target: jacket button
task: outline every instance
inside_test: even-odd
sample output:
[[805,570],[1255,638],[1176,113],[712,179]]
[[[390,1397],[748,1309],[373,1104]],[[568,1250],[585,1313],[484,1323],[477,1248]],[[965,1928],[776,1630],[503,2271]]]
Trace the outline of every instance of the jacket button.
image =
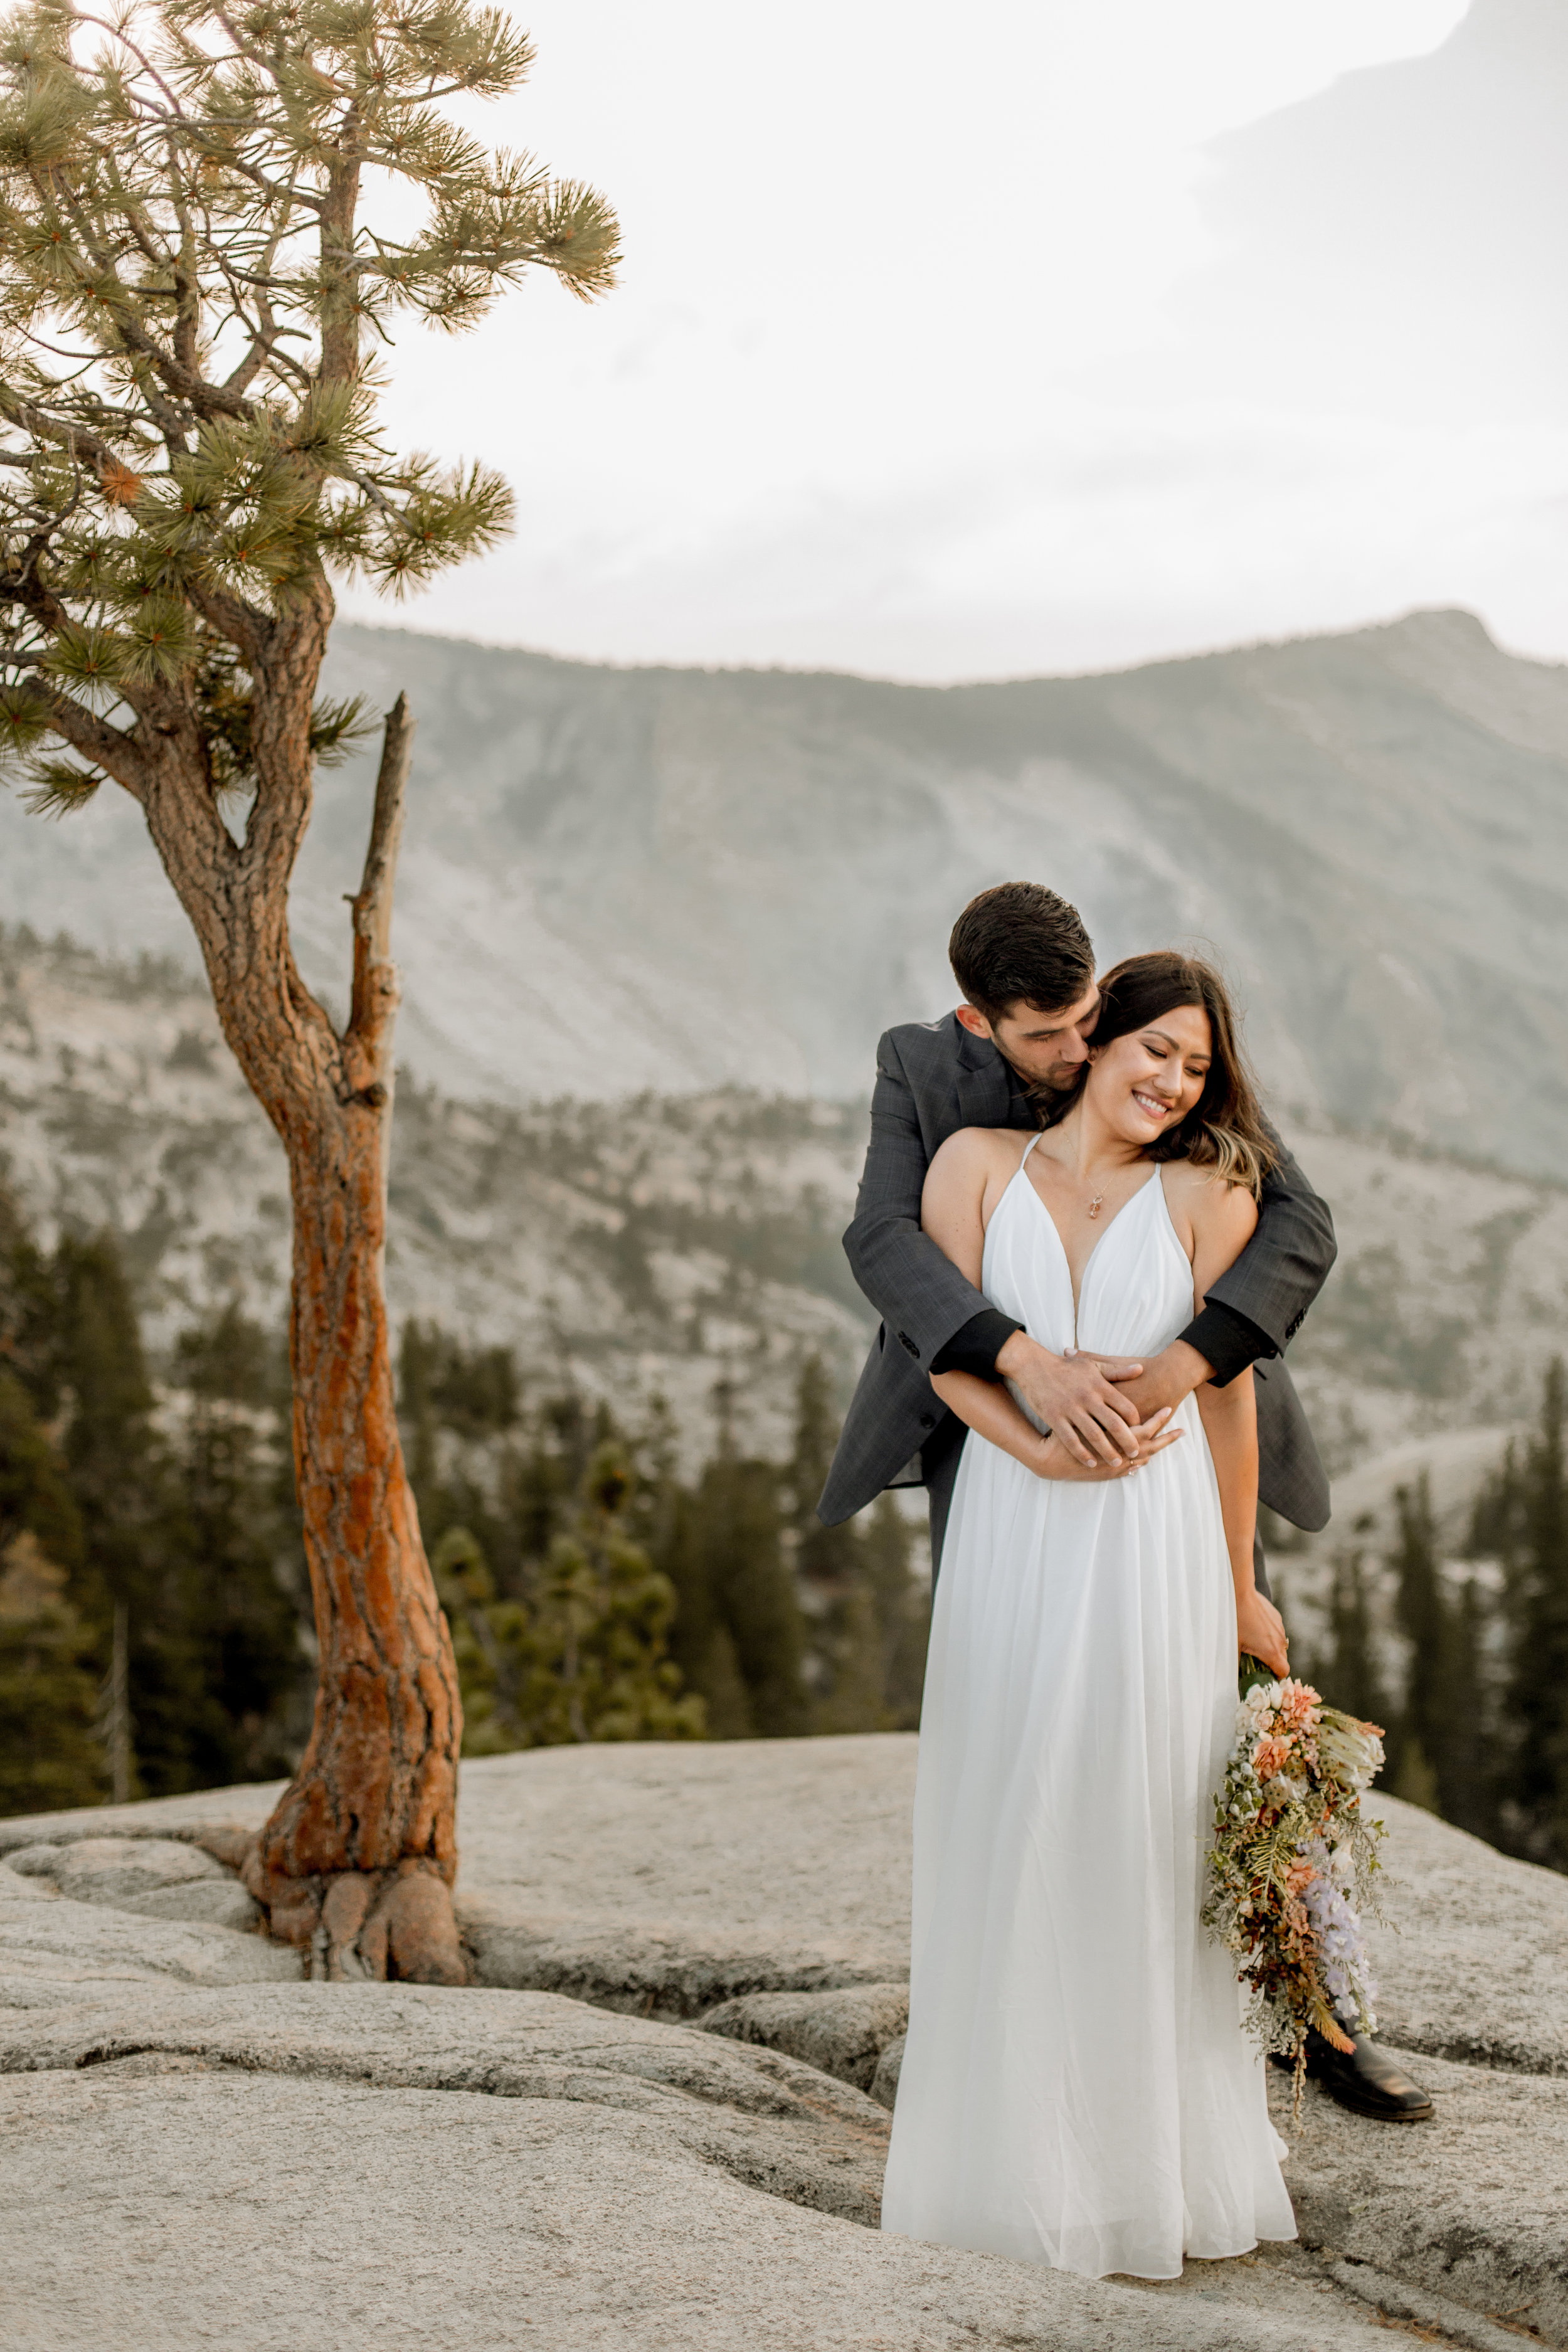
[[931,1413],[922,1413],[920,1417],[920,1424],[922,1429],[929,1430],[935,1426],[935,1415]]
[[913,1358],[918,1360],[920,1351],[917,1344],[908,1334],[900,1332],[899,1336],[900,1343],[910,1354]]

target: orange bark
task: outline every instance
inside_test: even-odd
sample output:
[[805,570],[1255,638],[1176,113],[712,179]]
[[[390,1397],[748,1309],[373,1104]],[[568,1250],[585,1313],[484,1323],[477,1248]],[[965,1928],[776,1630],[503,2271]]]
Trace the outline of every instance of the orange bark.
[[388,953],[393,884],[414,729],[401,697],[389,717],[363,882],[353,902],[354,968],[351,1016],[341,1036],[297,973],[288,933],[287,888],[312,803],[310,713],[332,608],[324,579],[272,622],[255,659],[254,744],[259,787],[242,843],[229,836],[210,786],[206,750],[188,705],[149,694],[133,740],[108,745],[121,780],[142,803],[158,851],[197,934],[225,1035],[288,1153],[293,1209],[292,1375],[294,1454],[321,1658],[313,1728],[302,1764],[245,1864],[246,1883],[268,1911],[274,1934],[310,1947],[313,1974],[462,1981],[465,1972],[449,1893],[457,1870],[455,1808],[462,1715],[451,1642],[425,1554],[396,1427],[383,1268],[397,979]]
[[291,1349],[295,1462],[321,1655],[313,1725],[306,1755],[247,1864],[247,1884],[269,1910],[274,1934],[312,1946],[321,1974],[393,1972],[431,1982],[464,1980],[448,1892],[457,1870],[455,1809],[462,1717],[451,1643],[425,1556],[395,1422],[386,1310],[379,1272],[385,1216],[380,1129],[390,1104],[357,1106],[305,1141],[292,1171],[295,1223]]

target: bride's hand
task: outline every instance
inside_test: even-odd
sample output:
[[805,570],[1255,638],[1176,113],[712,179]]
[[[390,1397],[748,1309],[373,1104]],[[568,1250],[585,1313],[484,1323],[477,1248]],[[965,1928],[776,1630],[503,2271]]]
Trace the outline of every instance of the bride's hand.
[[1274,1604],[1255,1588],[1237,1598],[1238,1654],[1253,1654],[1281,1678],[1289,1675],[1288,1643],[1282,1617]]
[[1040,1478],[1080,1483],[1106,1483],[1130,1476],[1184,1433],[1181,1428],[1166,1429],[1173,1409],[1166,1406],[1150,1417],[1148,1421],[1133,1425],[1129,1433],[1139,1441],[1136,1456],[1108,1465],[1099,1463],[1086,1468],[1053,1434],[1046,1440],[1035,1466]]

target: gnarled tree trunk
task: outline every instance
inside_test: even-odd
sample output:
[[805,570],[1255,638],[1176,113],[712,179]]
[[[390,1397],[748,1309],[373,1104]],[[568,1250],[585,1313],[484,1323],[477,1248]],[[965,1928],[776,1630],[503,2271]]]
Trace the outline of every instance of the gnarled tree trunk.
[[258,664],[257,762],[262,783],[243,845],[227,835],[179,724],[148,731],[142,800],[155,845],[198,933],[224,1034],[288,1151],[293,1209],[291,1339],[294,1456],[321,1658],[312,1732],[300,1767],[244,1864],[244,1877],[280,1937],[310,1948],[312,1975],[465,1981],[450,1892],[457,1867],[455,1813],[462,1712],[451,1642],[423,1548],[396,1424],[383,1272],[397,978],[388,952],[394,876],[414,730],[402,696],[388,717],[364,878],[353,904],[354,968],[351,1016],[341,1037],[298,976],[287,934],[287,887],[311,802],[308,740],[298,740],[314,687],[331,602],[318,614],[295,614],[297,640]]
[[247,1864],[247,1883],[268,1909],[274,1934],[311,1946],[313,1973],[464,1981],[449,1892],[456,1872],[455,1803],[462,1717],[451,1643],[425,1555],[395,1419],[383,1273],[397,979],[388,953],[393,885],[414,727],[401,696],[389,717],[363,884],[354,902],[354,986],[342,1076],[349,1098],[333,1094],[289,1137],[294,1227],[291,1353],[294,1455],[321,1656],[312,1734],[303,1760]]

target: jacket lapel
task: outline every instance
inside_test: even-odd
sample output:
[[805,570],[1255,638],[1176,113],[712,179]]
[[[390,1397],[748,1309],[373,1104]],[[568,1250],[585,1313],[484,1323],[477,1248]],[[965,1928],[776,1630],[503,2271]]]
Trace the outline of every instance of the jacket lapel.
[[959,1043],[957,1097],[960,1127],[975,1126],[993,1129],[1010,1125],[1013,1097],[1006,1064],[988,1040],[976,1038],[954,1020]]

